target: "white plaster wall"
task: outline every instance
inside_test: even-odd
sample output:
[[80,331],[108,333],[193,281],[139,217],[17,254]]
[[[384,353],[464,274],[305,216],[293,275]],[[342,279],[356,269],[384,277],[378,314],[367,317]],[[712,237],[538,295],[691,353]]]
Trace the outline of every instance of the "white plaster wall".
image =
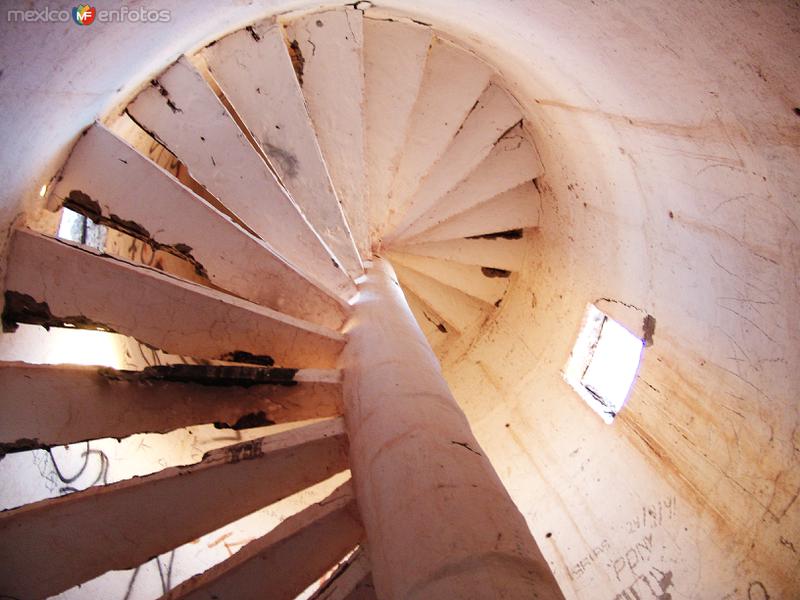
[[[442,27],[501,68],[531,120],[546,171],[541,229],[530,239],[525,271],[481,341],[446,365],[448,379],[472,419],[482,443],[523,510],[569,599],[700,598],[747,600],[800,597],[800,489],[798,405],[800,354],[797,318],[800,243],[797,170],[800,117],[792,111],[800,102],[800,10],[796,2],[615,2],[599,0],[395,0],[380,4]],[[156,7],[172,9],[171,24],[62,25],[46,24],[12,26],[0,19],[0,230],[31,206],[80,130],[129,95],[179,54],[265,14],[300,6],[303,2],[231,2],[161,0]],[[605,426],[559,377],[587,302],[605,296],[654,314],[658,326],[627,406],[613,426]],[[658,517],[643,520],[649,506]]]

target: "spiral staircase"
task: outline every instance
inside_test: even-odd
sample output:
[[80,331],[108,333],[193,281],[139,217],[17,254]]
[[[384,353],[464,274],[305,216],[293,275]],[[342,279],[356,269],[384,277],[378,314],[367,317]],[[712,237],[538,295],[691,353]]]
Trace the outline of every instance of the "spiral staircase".
[[[163,354],[192,360],[132,370],[7,362],[0,367],[3,454],[212,423],[237,430],[317,420],[209,452],[196,463],[31,503],[0,514],[0,598],[49,598],[111,570],[129,569],[350,468],[341,357],[349,338],[347,324],[372,269],[389,261],[412,314],[437,357],[467,349],[498,308],[522,261],[522,236],[538,223],[540,162],[519,106],[491,67],[430,27],[407,19],[369,18],[357,6],[256,22],[176,61],[141,90],[125,108],[86,129],[45,194],[49,211],[70,210],[104,232],[103,243],[93,245],[57,238],[52,221],[15,231],[8,259],[3,327],[10,332],[19,324],[104,330],[127,336]],[[167,598],[295,598],[317,581],[316,599],[396,597],[372,584],[370,549],[356,487],[348,479],[322,502],[311,504],[222,562],[166,593]]]

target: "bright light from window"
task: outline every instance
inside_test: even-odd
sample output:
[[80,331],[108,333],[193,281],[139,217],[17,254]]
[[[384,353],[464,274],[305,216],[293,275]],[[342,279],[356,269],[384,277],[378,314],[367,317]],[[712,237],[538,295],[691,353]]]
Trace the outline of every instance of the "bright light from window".
[[573,388],[605,422],[610,424],[623,406],[636,376],[644,345],[642,340],[599,310],[593,305],[589,305],[582,328],[564,372],[565,379]]

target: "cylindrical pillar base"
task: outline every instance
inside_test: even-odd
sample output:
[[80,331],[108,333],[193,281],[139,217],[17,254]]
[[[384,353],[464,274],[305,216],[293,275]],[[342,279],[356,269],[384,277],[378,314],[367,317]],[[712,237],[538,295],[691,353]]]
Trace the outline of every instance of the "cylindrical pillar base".
[[350,438],[350,459],[357,499],[367,535],[374,582],[380,600],[563,599],[561,593],[524,520],[473,435],[467,421],[444,380],[438,362],[409,309],[389,263],[377,258],[368,269],[346,331],[349,339],[341,360],[344,373],[345,418]]

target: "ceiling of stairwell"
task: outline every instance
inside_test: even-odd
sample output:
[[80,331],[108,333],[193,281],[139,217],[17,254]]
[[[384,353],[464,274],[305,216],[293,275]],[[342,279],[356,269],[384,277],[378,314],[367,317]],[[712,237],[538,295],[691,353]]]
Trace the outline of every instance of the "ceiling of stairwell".
[[[445,373],[487,453],[526,517],[568,598],[787,598],[797,596],[800,555],[800,434],[797,399],[800,334],[797,323],[800,226],[798,159],[800,87],[800,9],[791,3],[718,2],[703,4],[555,1],[433,0],[377,3],[394,12],[405,10],[447,32],[499,68],[526,112],[545,168],[541,223],[528,240],[524,271],[481,339],[466,352],[446,358]],[[184,53],[267,14],[304,6],[304,2],[181,3],[164,0],[157,5],[173,12],[169,25],[109,24],[104,33],[68,24],[0,25],[0,131],[2,139],[0,223],[4,232],[15,216],[36,205],[39,190],[61,163],[74,137],[94,119],[127,100],[136,87]],[[560,377],[589,302],[626,324],[638,323],[645,313],[657,324],[626,407],[608,427]]]

